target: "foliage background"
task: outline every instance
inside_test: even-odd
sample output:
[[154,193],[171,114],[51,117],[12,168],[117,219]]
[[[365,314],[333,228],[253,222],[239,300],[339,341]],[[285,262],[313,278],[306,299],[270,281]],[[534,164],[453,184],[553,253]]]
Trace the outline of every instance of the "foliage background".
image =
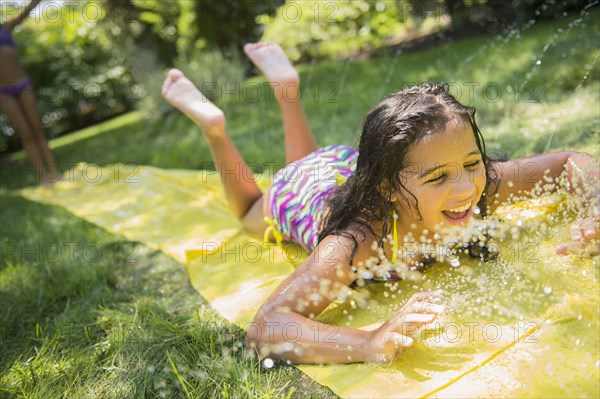
[[[559,2],[548,0],[341,0],[315,1],[247,0],[201,1],[179,0],[105,0],[62,3],[46,0],[14,34],[23,65],[34,83],[44,125],[49,137],[56,137],[136,108],[149,118],[158,118],[170,109],[160,98],[160,83],[167,69],[174,66],[183,69],[194,81],[215,82],[220,89],[226,81],[236,85],[253,71],[241,52],[242,43],[263,39],[279,42],[293,61],[303,62],[325,59],[345,59],[364,56],[416,38],[431,35],[451,39],[456,32],[480,33],[518,27],[532,20],[562,18],[585,7],[592,0],[567,0]],[[20,143],[5,114],[0,112],[0,151],[20,149]],[[7,20],[17,15],[26,2],[6,0],[0,3],[0,20]],[[215,91],[212,95],[217,99],[221,92]]]

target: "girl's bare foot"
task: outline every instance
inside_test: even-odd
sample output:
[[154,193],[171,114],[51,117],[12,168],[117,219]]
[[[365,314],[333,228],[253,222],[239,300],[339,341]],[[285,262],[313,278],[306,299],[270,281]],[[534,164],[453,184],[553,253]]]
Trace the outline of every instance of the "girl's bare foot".
[[263,42],[257,43],[249,43],[244,46],[244,51],[249,58],[261,71],[267,78],[273,89],[275,96],[278,101],[298,101],[299,87],[300,82],[299,75],[279,45],[273,43]]
[[165,100],[185,114],[196,123],[201,126],[208,139],[219,138],[225,134],[225,117],[223,112],[203,95],[190,80],[186,78],[180,70],[176,69],[171,69],[168,73],[162,88],[162,95]]

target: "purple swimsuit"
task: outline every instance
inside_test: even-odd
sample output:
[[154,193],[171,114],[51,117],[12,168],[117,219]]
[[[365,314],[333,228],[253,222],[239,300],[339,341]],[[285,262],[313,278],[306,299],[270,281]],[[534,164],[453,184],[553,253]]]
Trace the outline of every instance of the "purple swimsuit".
[[[22,92],[32,85],[32,81],[27,77],[16,83],[12,83],[8,84],[0,85],[0,94],[14,96],[12,97],[18,98]],[[2,26],[0,26],[0,47],[6,46],[10,46],[14,47],[15,43],[13,39],[10,31],[6,29]]]

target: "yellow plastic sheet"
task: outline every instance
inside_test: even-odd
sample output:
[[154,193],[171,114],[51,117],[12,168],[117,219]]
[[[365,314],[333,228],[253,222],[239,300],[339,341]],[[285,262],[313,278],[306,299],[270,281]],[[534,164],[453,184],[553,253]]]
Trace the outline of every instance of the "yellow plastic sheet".
[[[548,230],[546,241],[527,241],[528,230],[516,226],[518,238],[501,246],[506,262],[480,263],[463,258],[461,267],[437,264],[427,268],[424,281],[369,284],[356,290],[347,301],[333,303],[318,319],[333,325],[371,329],[380,324],[410,296],[421,289],[442,288],[448,292],[451,312],[440,321],[421,332],[414,347],[387,366],[362,364],[318,366],[298,366],[307,375],[344,397],[599,397],[598,374],[599,297],[597,260],[580,260],[573,256],[557,257],[552,248],[566,237],[566,226],[538,223],[565,201],[560,196],[502,209],[500,215],[509,223],[537,221],[536,227]],[[53,189],[35,188],[22,190],[22,194],[29,199],[62,206],[74,214],[114,233],[158,249],[187,264],[191,284],[226,319],[246,328],[259,306],[269,294],[307,255],[298,245],[286,245],[283,250],[274,246],[264,246],[260,238],[247,235],[227,207],[219,178],[214,172],[199,172],[113,165],[89,173],[89,165],[80,164],[66,175],[66,181],[57,183]],[[296,339],[294,326],[289,327],[290,342]]]

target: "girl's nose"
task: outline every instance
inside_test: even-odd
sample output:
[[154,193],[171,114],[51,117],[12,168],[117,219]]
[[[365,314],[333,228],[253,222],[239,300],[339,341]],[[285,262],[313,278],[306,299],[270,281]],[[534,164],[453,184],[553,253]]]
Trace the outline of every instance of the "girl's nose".
[[452,192],[453,196],[457,198],[471,198],[475,193],[477,189],[472,175],[468,173],[463,173],[458,178],[453,187]]

